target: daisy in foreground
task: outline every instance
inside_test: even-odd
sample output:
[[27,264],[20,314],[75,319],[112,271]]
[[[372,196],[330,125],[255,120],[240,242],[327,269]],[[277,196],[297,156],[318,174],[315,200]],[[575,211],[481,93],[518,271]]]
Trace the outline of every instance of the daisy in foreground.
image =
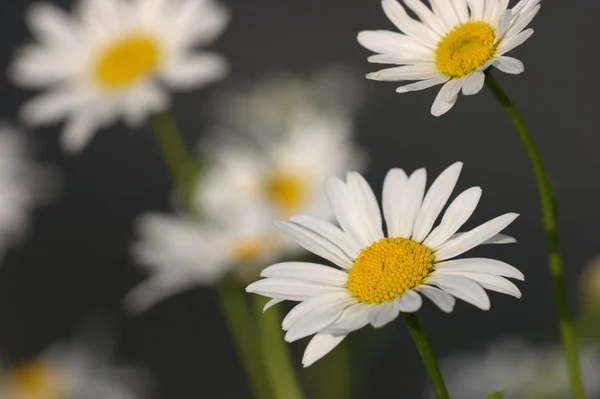
[[340,269],[324,265],[301,262],[290,262],[275,264],[263,270],[260,275],[267,278],[248,285],[246,291],[273,298],[269,305],[285,300],[302,302],[289,312],[283,321],[283,329],[287,331],[285,338],[289,343],[316,333],[304,353],[303,364],[306,368],[335,348],[348,334],[369,324],[377,329],[394,320],[400,312],[409,313],[418,311],[422,304],[422,295],[428,298],[444,312],[452,312],[457,297],[483,310],[491,308],[485,289],[520,297],[519,289],[504,277],[523,279],[523,274],[510,265],[493,259],[477,258],[449,260],[481,244],[515,242],[512,238],[498,234],[519,216],[513,213],[504,214],[465,233],[457,232],[476,209],[482,190],[476,186],[463,192],[450,204],[437,227],[432,228],[454,189],[463,163],[455,163],[445,170],[434,182],[425,196],[426,172],[421,168],[409,176],[401,169],[391,169],[385,179],[383,191],[383,213],[387,228],[387,237],[383,234],[381,213],[373,192],[363,177],[355,172],[348,173],[346,182],[331,177],[325,185],[329,201],[341,228],[330,223],[307,215],[298,215],[275,223],[281,230],[303,247],[337,265]]
[[[519,74],[525,70],[522,62],[505,54],[522,44],[533,34],[533,29],[525,29],[539,11],[541,0],[521,0],[511,9],[507,9],[509,0],[431,0],[431,10],[420,0],[404,0],[404,7],[396,0],[383,0],[382,4],[385,14],[402,33],[381,30],[359,32],[358,40],[362,46],[376,53],[367,60],[373,63],[402,65],[367,74],[367,78],[382,81],[418,81],[399,87],[396,91],[400,93],[420,90],[443,84],[432,106],[431,113],[437,117],[453,108],[461,88],[464,95],[475,95],[482,89],[485,79],[484,71],[491,66],[510,74]],[[421,21],[410,17],[405,8],[410,9]]]
[[228,11],[211,0],[80,0],[77,9],[71,17],[49,2],[34,5],[28,10],[28,22],[37,42],[23,47],[18,53],[11,70],[13,81],[26,88],[49,90],[26,104],[21,111],[22,120],[31,125],[51,124],[66,119],[62,140],[63,148],[70,152],[77,152],[87,145],[96,130],[121,119],[131,127],[140,126],[148,115],[169,108],[169,98],[164,86],[176,89],[193,89],[222,78],[227,70],[226,62],[221,56],[208,52],[199,53],[193,47],[209,43],[221,33],[228,21]]

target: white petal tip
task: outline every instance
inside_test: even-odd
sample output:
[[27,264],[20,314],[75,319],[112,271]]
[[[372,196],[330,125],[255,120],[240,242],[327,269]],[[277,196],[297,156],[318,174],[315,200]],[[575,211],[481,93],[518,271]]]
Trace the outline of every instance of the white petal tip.
[[378,77],[378,73],[374,72],[372,73],[368,73],[366,76],[367,79],[375,80],[379,80],[377,79]]

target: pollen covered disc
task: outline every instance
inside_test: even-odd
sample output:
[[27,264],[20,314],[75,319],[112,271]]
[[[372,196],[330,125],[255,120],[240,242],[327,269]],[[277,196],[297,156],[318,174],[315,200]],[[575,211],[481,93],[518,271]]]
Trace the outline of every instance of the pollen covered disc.
[[496,34],[494,30],[485,22],[477,21],[479,22],[469,22],[458,25],[441,40],[438,45],[435,53],[437,68],[444,74],[453,78],[459,78],[475,72],[477,68],[481,67],[494,57],[496,51],[496,47],[494,43]]
[[424,279],[433,269],[434,256],[431,250],[423,245],[409,239],[399,238],[385,238],[367,247],[361,252],[349,272],[347,288],[360,302],[375,304],[391,301],[405,292],[421,284]]

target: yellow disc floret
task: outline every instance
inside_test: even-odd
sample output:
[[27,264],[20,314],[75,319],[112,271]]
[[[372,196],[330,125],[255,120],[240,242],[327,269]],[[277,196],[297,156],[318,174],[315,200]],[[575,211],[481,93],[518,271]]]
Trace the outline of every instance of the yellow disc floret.
[[366,248],[360,253],[349,272],[347,288],[360,302],[373,304],[391,301],[408,290],[418,286],[433,269],[434,257],[430,249],[412,240],[400,238],[384,238]]
[[103,88],[109,90],[116,90],[125,88],[154,72],[159,64],[160,56],[159,46],[156,41],[151,36],[137,34],[120,39],[105,48],[97,58],[94,68],[94,74],[96,82]]
[[292,173],[276,173],[266,180],[265,191],[268,198],[282,216],[288,216],[299,211],[305,203],[307,193],[305,181],[299,175]]
[[7,396],[22,399],[60,399],[64,394],[60,380],[51,367],[43,362],[29,362],[16,367],[7,374],[7,386],[9,395]]
[[485,22],[467,22],[456,27],[441,40],[438,45],[436,51],[436,60],[437,68],[444,74],[453,78],[459,78],[475,72],[480,67],[493,58],[496,48],[494,43],[496,34],[494,30]]

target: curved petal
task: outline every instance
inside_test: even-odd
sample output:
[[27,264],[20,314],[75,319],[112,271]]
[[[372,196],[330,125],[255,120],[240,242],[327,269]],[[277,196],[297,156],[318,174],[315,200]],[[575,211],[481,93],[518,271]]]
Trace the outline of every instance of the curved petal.
[[376,198],[370,186],[363,176],[356,172],[347,172],[347,187],[353,201],[357,210],[362,215],[362,222],[364,227],[368,233],[368,237],[372,243],[380,240],[384,237],[382,227],[382,221],[381,212]]
[[424,60],[435,61],[435,55],[432,50],[415,41],[411,38],[405,35],[400,33],[382,30],[375,31],[363,31],[358,34],[357,39],[362,46],[373,52],[393,56],[409,56]]
[[369,321],[373,327],[377,328],[381,328],[397,318],[399,311],[394,305],[394,301],[390,301],[374,306],[369,313]]
[[455,304],[455,298],[451,295],[440,289],[433,286],[426,285],[422,285],[414,289],[424,295],[428,298],[437,306],[446,313],[452,312]]
[[288,329],[285,335],[285,340],[289,343],[316,333],[334,323],[341,316],[344,309],[354,303],[354,298],[348,298],[343,300],[329,302],[311,310],[295,320]]
[[404,93],[412,91],[417,91],[422,90],[448,82],[451,78],[443,76],[445,77],[440,77],[429,79],[423,80],[413,83],[398,87],[396,90],[397,93]]
[[382,4],[384,12],[390,21],[401,31],[415,40],[430,48],[434,49],[440,36],[424,25],[420,22],[416,21],[409,16],[403,6],[397,0],[383,0]]
[[344,334],[344,335],[357,330],[363,327],[369,323],[369,314],[374,305],[369,305],[362,303],[356,303],[346,308],[339,319],[333,324],[321,331],[323,333],[339,335],[340,334]]
[[277,278],[310,281],[327,285],[343,287],[347,284],[348,274],[332,267],[313,263],[303,262],[285,262],[272,265],[267,267],[261,271],[261,277],[270,278]]
[[477,283],[465,277],[457,276],[440,275],[435,273],[427,280],[427,284],[432,284],[437,286],[447,293],[473,305],[483,310],[490,310],[490,300],[484,289]]
[[413,232],[414,222],[422,203],[425,190],[426,180],[426,173],[425,169],[421,168],[412,173],[408,180],[408,183],[405,190],[402,192],[397,204],[399,217],[398,231],[393,231],[394,235],[389,235],[404,238],[410,238]]
[[309,215],[305,215],[294,215],[289,220],[295,223],[313,231],[318,234],[326,238],[345,252],[350,258],[355,259],[363,248],[351,239],[343,230],[329,222],[323,220]]
[[308,367],[320,359],[333,350],[336,346],[340,344],[346,336],[344,335],[334,335],[318,333],[310,341],[305,350],[302,361],[303,367]]
[[446,113],[454,106],[463,83],[462,77],[461,79],[453,79],[444,84],[438,93],[434,102],[431,109],[431,114],[434,116],[440,116]]
[[524,280],[524,276],[522,272],[507,263],[492,259],[482,258],[466,258],[436,263],[435,265],[436,271],[440,273],[457,273],[468,272],[495,275],[512,278],[519,280]]
[[528,39],[533,35],[534,31],[533,29],[526,29],[515,36],[511,38],[507,38],[499,43],[497,53],[496,51],[496,56],[501,56],[524,43]]
[[422,304],[422,299],[420,295],[416,292],[410,289],[400,296],[396,298],[393,302],[396,309],[401,312],[408,313],[413,313],[417,311],[421,308]]
[[399,230],[401,218],[401,214],[399,206],[401,196],[407,188],[408,182],[408,177],[402,169],[394,168],[388,171],[384,180],[382,198],[382,206],[388,234],[391,237],[396,235]]
[[364,249],[372,243],[364,230],[353,203],[350,199],[348,189],[343,181],[336,177],[332,177],[327,180],[326,185],[326,193],[333,211],[337,220],[344,231],[346,233]]
[[462,162],[456,162],[443,171],[434,182],[426,194],[415,221],[412,237],[413,241],[422,242],[430,232],[432,227],[449,198],[452,193],[460,175],[463,166]]
[[254,282],[246,287],[246,292],[260,295],[276,299],[295,301],[306,301],[314,297],[321,295],[334,294],[341,295],[348,292],[347,290],[339,287],[326,285],[307,281],[303,281],[288,279],[268,278]]
[[328,260],[341,267],[346,269],[350,269],[353,263],[352,259],[338,247],[330,241],[314,232],[304,227],[292,222],[284,221],[275,221],[274,224],[293,240],[309,251],[323,258]]
[[201,54],[188,55],[172,61],[160,73],[161,78],[170,86],[175,89],[186,90],[194,89],[219,80],[223,78],[229,71],[229,67],[225,58],[217,54],[205,52]]
[[272,299],[268,301],[263,308],[263,312],[265,312],[272,307],[284,301],[285,300],[279,299]]
[[485,81],[485,76],[483,72],[477,71],[467,76],[464,82],[462,89],[463,94],[468,96],[469,95],[474,95],[480,92],[484,85]]
[[[510,236],[503,234],[496,234],[490,238],[480,244],[481,245],[485,245],[492,244],[490,245],[501,244],[510,244],[517,243],[516,239]],[[460,232],[455,234],[449,239],[451,239],[457,238],[467,233],[463,232]]]
[[519,60],[515,58],[511,57],[503,56],[499,56],[494,60],[492,65],[501,71],[505,73],[512,74],[519,74],[524,72],[524,64]]
[[477,273],[467,273],[463,272],[461,275],[474,281],[481,285],[484,288],[488,290],[505,294],[518,298],[521,298],[522,294],[516,285],[510,281],[505,278],[500,276],[487,274]]
[[399,81],[422,80],[427,80],[435,78],[439,78],[443,76],[437,69],[436,65],[427,61],[422,63],[418,63],[411,65],[406,65],[384,69],[379,71],[370,73],[366,76],[368,79],[380,81]]
[[491,220],[456,238],[449,240],[433,253],[437,261],[449,259],[459,255],[481,244],[501,231],[516,219],[520,215],[513,213],[509,213]]
[[472,187],[459,195],[450,205],[446,211],[439,225],[431,232],[422,244],[434,250],[445,242],[457,232],[460,227],[468,220],[473,213],[481,197],[482,191],[480,187]]

